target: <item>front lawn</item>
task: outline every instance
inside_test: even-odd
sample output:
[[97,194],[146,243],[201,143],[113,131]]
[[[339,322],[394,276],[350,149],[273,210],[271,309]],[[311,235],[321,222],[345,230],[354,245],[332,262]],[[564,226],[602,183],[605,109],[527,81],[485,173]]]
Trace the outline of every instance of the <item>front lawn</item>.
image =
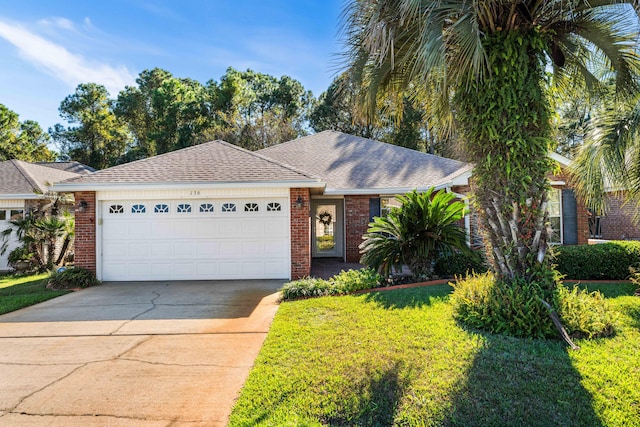
[[640,425],[640,298],[632,296],[633,284],[598,285],[620,315],[621,331],[613,338],[575,341],[582,349],[572,352],[560,341],[520,339],[465,330],[452,319],[452,307],[447,303],[450,286],[444,285],[341,297],[327,297],[282,303],[260,354],[231,416],[230,426],[386,426],[390,425],[413,426],[500,426],[504,425],[559,426]]
[[5,276],[0,276],[0,314],[2,314],[13,311],[45,301],[70,292],[66,290],[60,291],[55,291],[46,289],[46,284],[49,276],[48,272],[43,274],[23,276],[15,276],[11,275]]

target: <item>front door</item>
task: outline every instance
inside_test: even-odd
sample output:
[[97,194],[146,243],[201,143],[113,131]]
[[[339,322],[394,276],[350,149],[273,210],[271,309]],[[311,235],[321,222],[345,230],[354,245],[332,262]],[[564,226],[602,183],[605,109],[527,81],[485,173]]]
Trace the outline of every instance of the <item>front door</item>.
[[343,200],[312,200],[312,257],[343,257]]

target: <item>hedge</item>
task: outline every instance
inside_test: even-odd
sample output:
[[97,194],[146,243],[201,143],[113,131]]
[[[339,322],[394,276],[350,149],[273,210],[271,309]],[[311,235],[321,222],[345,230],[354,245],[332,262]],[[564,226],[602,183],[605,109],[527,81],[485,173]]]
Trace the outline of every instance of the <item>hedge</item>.
[[581,280],[624,280],[630,277],[630,267],[637,267],[640,263],[640,241],[613,241],[606,243],[593,245],[563,246],[553,247],[551,258],[557,269],[566,279]]

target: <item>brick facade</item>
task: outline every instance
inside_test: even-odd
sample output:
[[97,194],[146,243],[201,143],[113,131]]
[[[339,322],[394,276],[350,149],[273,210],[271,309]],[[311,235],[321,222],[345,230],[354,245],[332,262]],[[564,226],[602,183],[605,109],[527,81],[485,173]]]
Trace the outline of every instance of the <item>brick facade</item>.
[[[75,247],[74,266],[84,268],[96,273],[96,226],[95,222],[96,216],[96,203],[95,192],[75,192],[75,199],[76,206],[75,215]],[[86,206],[84,212],[80,212],[77,208],[81,202],[85,202]]]
[[[304,277],[309,276],[311,272],[311,229],[310,206],[310,194],[308,188],[290,188],[291,234],[291,278],[295,280]],[[297,203],[299,196],[303,202],[303,206],[298,208]]]
[[360,259],[360,255],[359,246],[362,242],[362,236],[366,233],[370,219],[370,204],[369,199],[379,197],[375,195],[358,195],[354,196],[345,196],[344,200],[345,208],[345,236],[346,248],[345,259],[347,263],[357,263]]
[[633,218],[637,211],[634,202],[625,203],[624,195],[620,194],[610,194],[606,196],[607,209],[606,214],[602,216],[600,221],[601,227],[601,238],[607,240],[619,240],[640,239],[640,227],[634,224]]

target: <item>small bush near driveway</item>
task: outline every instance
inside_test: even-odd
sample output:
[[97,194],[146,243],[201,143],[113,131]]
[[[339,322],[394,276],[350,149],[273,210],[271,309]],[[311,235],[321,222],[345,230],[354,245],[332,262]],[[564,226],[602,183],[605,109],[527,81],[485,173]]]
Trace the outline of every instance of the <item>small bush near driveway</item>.
[[47,284],[47,288],[56,290],[65,289],[80,289],[98,285],[101,283],[96,278],[93,272],[82,268],[70,268],[62,271],[52,273]]
[[378,275],[372,269],[366,268],[364,269],[343,271],[327,280],[315,278],[305,278],[287,283],[281,288],[282,299],[286,301],[298,298],[311,297],[315,297],[331,295],[342,295],[361,290],[370,289],[380,286],[382,280],[382,276]]

